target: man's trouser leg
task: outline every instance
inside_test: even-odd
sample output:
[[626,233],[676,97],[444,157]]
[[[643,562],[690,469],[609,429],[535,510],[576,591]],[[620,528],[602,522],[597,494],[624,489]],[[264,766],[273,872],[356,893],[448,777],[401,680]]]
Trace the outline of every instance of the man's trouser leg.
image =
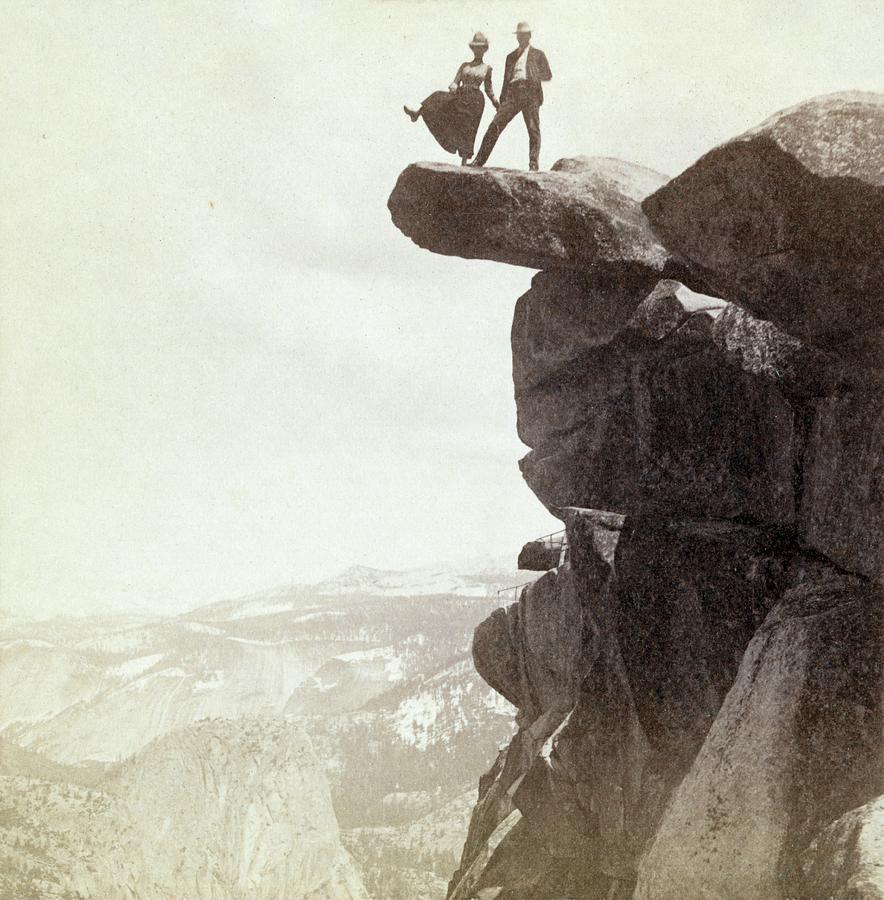
[[524,106],[522,110],[523,116],[529,136],[529,168],[536,170],[539,166],[539,157],[541,141],[539,115],[539,106],[536,102],[528,101]]
[[487,130],[478,153],[475,158],[475,165],[484,165],[491,153],[500,135],[506,126],[518,113],[521,107],[509,99],[501,104]]

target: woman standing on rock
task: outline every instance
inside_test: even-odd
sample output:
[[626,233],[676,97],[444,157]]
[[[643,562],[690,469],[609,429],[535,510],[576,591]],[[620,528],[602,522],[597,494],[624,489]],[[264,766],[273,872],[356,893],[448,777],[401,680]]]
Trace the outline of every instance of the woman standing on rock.
[[482,86],[496,110],[499,106],[492,87],[492,68],[482,60],[490,44],[483,33],[477,31],[469,45],[474,55],[473,60],[462,64],[447,92],[438,90],[426,98],[417,110],[405,106],[404,110],[413,122],[422,117],[429,130],[445,150],[459,155],[463,166],[473,156],[475,139],[484,108],[484,99],[481,93]]

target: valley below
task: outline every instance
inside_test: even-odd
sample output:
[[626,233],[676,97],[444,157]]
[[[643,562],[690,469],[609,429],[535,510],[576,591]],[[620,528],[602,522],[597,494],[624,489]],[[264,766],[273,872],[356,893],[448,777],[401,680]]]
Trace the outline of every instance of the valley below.
[[175,618],[112,616],[39,620],[4,613],[0,632],[0,895],[20,897],[157,897],[442,898],[459,860],[480,775],[513,733],[513,708],[479,678],[469,657],[473,628],[505,599],[498,592],[528,577],[493,561],[458,569],[385,572],[358,567],[319,585],[298,585],[206,606]]

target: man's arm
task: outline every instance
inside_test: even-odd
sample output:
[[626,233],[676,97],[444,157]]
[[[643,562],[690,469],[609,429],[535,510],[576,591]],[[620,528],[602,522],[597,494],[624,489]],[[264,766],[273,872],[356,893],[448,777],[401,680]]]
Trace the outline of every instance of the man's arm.
[[541,81],[549,81],[553,77],[545,54],[543,51],[539,51],[540,57],[538,61]]

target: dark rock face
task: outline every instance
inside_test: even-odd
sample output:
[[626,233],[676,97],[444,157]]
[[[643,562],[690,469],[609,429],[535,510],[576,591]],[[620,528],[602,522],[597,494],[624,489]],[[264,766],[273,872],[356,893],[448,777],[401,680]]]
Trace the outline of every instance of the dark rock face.
[[[558,616],[557,627],[539,629],[540,640],[520,639],[514,658],[522,684],[513,693],[519,695],[518,732],[480,786],[480,798],[472,819],[459,870],[451,881],[449,897],[467,900],[487,889],[492,896],[527,898],[605,895],[611,880],[591,862],[592,845],[579,808],[566,783],[552,775],[549,765],[550,750],[580,691],[575,679],[586,667],[575,654],[550,653],[550,640],[566,628],[578,634],[571,644],[578,654],[590,643],[583,633],[584,610],[568,610],[571,616]],[[527,619],[527,609],[538,601],[532,594],[537,589],[548,602],[548,613],[553,613],[559,589],[565,598],[573,595],[574,571],[568,566],[541,579],[536,588],[527,589],[507,613],[514,620]],[[550,677],[567,687],[559,694],[548,695],[553,705],[545,709],[539,701],[541,692],[532,688],[530,672],[549,683]],[[490,619],[475,633],[474,657],[481,660],[495,643]],[[506,828],[506,837],[495,846],[495,836]]]
[[675,515],[713,516],[723,518],[747,517],[756,521],[786,524],[794,518],[793,478],[796,440],[793,412],[779,391],[721,363],[717,353],[710,351],[649,360],[638,367],[633,380],[633,420],[637,426],[637,453],[641,467],[639,478],[643,510],[667,511]]
[[847,569],[878,580],[884,572],[884,409],[882,401],[884,383],[879,379],[866,384],[866,391],[842,392],[819,401],[814,406],[812,427],[808,440],[800,515],[801,533],[806,544]]
[[[540,499],[553,511],[568,506],[693,516],[743,517],[784,527],[795,519],[795,479],[800,437],[796,434],[796,408],[787,400],[777,384],[745,370],[716,346],[713,336],[715,317],[726,311],[727,303],[664,281],[636,309],[628,324],[605,345],[567,362],[537,387],[518,389],[529,381],[523,373],[532,366],[523,358],[515,367],[520,373],[516,394],[520,438],[534,448],[521,463],[523,475]],[[514,356],[524,346],[514,344]]]
[[666,247],[700,269],[715,289],[812,345],[845,352],[880,353],[881,328],[884,323],[884,283],[881,268],[884,257],[884,94],[853,92],[820,97],[774,115],[756,128],[715,149],[643,202],[643,209]]
[[636,898],[659,900],[705,895],[723,898],[766,898],[779,896],[783,886],[798,888],[802,879],[799,850],[807,847],[812,837],[834,819],[884,790],[884,761],[881,744],[884,704],[884,647],[882,643],[882,596],[858,579],[846,577],[825,566],[796,564],[793,583],[753,638],[730,692],[689,772],[678,789],[658,829],[652,847],[640,866]]
[[486,259],[538,269],[566,267],[590,267],[608,262],[639,264],[660,272],[669,256],[650,230],[640,206],[641,199],[666,181],[664,175],[614,160],[613,172],[600,163],[593,172],[558,172],[535,173],[498,169],[477,169],[430,163],[411,164],[400,176],[388,204],[395,225],[420,246],[441,254]]
[[517,398],[554,380],[560,381],[569,370],[578,371],[594,361],[595,357],[616,341],[638,306],[658,280],[657,273],[644,267],[597,267],[592,273],[577,271],[540,272],[534,276],[530,290],[517,300],[511,332],[514,384]]
[[704,522],[673,522],[662,528],[626,519],[615,534],[591,512],[567,511],[573,563],[587,594],[592,597],[594,648],[575,708],[560,734],[552,758],[565,773],[590,822],[594,810],[597,818],[595,864],[611,878],[632,883],[637,858],[671,792],[689,766],[721,704],[752,635],[779,590],[783,562],[763,534],[738,526]]
[[[545,267],[516,305],[512,329],[513,377],[519,436],[531,450],[520,463],[527,484],[567,528],[567,553],[557,558],[539,541],[526,545],[520,561],[550,571],[475,629],[472,655],[481,677],[517,707],[517,734],[484,777],[450,898],[707,900],[882,900],[880,795],[884,792],[884,636],[882,511],[884,507],[884,368],[878,334],[884,318],[884,97],[852,94],[820,98],[786,111],[714,151],[642,203],[672,259],[654,250],[634,209],[652,178],[614,160],[562,160],[544,177],[485,170],[480,181],[422,165],[405,171],[390,202],[395,221],[417,242],[438,251]],[[463,237],[475,204],[485,218]]]
[[[630,895],[641,848],[651,836],[668,797],[690,765],[720,707],[752,635],[778,596],[783,579],[783,556],[765,533],[730,523],[685,521],[657,527],[596,510],[564,510],[568,528],[570,562],[556,574],[545,575],[504,613],[498,611],[475,631],[474,653],[480,673],[486,677],[488,659],[498,656],[504,633],[512,652],[506,696],[518,703],[520,731],[506,752],[506,763],[493,769],[487,796],[508,796],[521,815],[526,848],[532,840],[550,860],[567,860],[567,888],[576,896]],[[484,845],[467,842],[461,869],[466,872]],[[483,830],[489,832],[512,811],[509,803],[496,809]],[[564,876],[552,865],[544,870],[549,878]],[[531,891],[513,896],[545,897]],[[484,816],[493,808],[485,802]]]
[[[532,288],[517,304],[513,333],[514,374],[519,435],[533,450],[521,461],[522,473],[539,498],[553,512],[568,506],[622,510],[634,514],[743,518],[778,528],[798,528],[803,545],[819,551],[847,569],[876,579],[882,571],[881,527],[884,508],[882,377],[877,371],[849,365],[835,355],[809,346],[733,304],[693,292],[677,282],[663,280],[639,303],[618,331],[609,319],[604,332],[590,326],[586,345],[581,345],[581,319],[575,314],[568,316],[571,353],[540,352],[541,340],[525,337],[533,314],[535,335],[542,332],[543,313],[554,304]],[[546,289],[563,282],[542,280]]]
[[[519,702],[519,732],[487,777],[473,823],[485,819],[467,843],[456,888],[467,871],[482,875],[470,885],[505,889],[526,900],[563,896],[758,898],[829,895],[804,892],[822,878],[814,850],[829,822],[884,791],[884,660],[882,595],[866,581],[794,552],[789,542],[758,530],[722,521],[671,521],[655,525],[592,510],[563,510],[568,526],[570,563],[536,584],[556,627],[539,627],[540,640],[519,639],[511,649],[515,683],[508,693]],[[492,850],[475,836],[493,833],[516,809],[519,825],[505,843]],[[500,652],[489,623],[502,618],[496,614],[475,632],[475,658]],[[511,621],[522,621],[533,602],[531,588],[506,612]],[[565,653],[555,648],[568,624],[583,637]],[[559,894],[546,893],[550,883],[559,883]],[[465,890],[452,896],[478,896]]]

